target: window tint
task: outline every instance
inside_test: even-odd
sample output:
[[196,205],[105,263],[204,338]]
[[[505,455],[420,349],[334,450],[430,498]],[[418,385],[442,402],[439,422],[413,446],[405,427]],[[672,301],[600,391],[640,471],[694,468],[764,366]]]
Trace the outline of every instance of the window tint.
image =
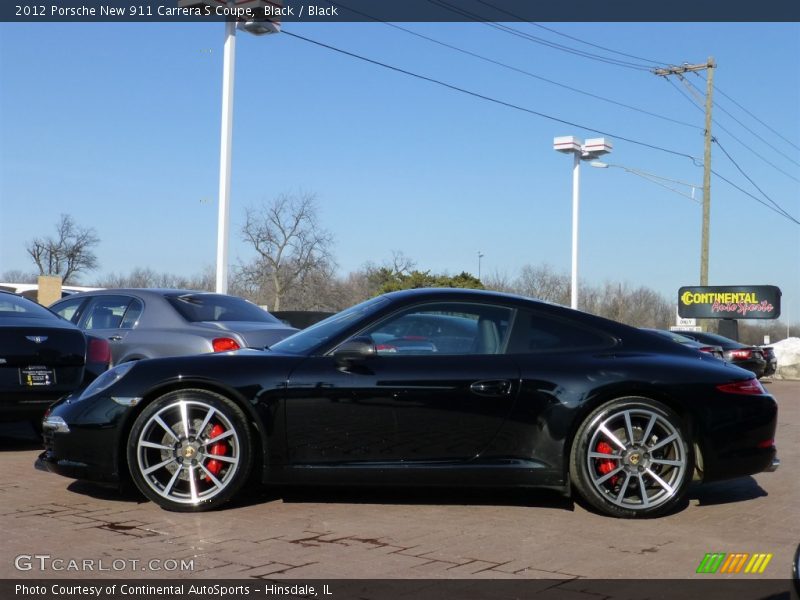
[[128,306],[120,325],[120,328],[125,329],[130,329],[136,326],[143,309],[143,305],[141,301],[135,298],[132,298],[130,303]]
[[384,297],[380,296],[368,300],[331,316],[272,345],[270,349],[295,354],[303,354],[312,350],[343,333],[364,317],[375,312],[389,301]]
[[370,337],[375,344],[378,353],[382,355],[405,355],[438,354],[455,355],[478,354],[502,354],[505,350],[513,310],[503,307],[466,303],[437,303],[415,307],[394,315],[361,333]]
[[92,302],[88,307],[81,327],[88,330],[103,329],[114,329],[119,328],[128,306],[131,302],[131,298],[126,296],[99,296],[94,298]]
[[55,319],[54,315],[48,310],[32,301],[16,295],[10,294],[0,294],[0,317],[15,317],[38,318],[44,318]]
[[228,321],[244,321],[270,323],[280,323],[280,321],[266,311],[254,304],[241,298],[217,294],[204,293],[202,294],[186,294],[179,296],[166,296],[167,301],[177,310],[184,319],[191,322]]
[[613,337],[605,333],[571,320],[534,313],[522,313],[518,320],[518,334],[513,345],[513,353],[548,352],[600,348],[612,346],[615,342]]
[[58,303],[58,305],[52,308],[58,315],[67,320],[74,322],[74,318],[79,308],[86,298],[76,298],[74,299],[67,300]]

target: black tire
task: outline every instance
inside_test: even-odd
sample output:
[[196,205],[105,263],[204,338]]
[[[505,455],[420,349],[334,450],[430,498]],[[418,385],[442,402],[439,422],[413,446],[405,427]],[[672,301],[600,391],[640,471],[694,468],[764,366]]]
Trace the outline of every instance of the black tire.
[[643,397],[623,397],[603,404],[588,415],[579,428],[573,441],[569,462],[571,482],[577,492],[591,507],[609,516],[624,518],[650,518],[665,515],[685,501],[694,471],[694,459],[693,446],[680,419],[670,408],[659,402]]
[[168,393],[149,404],[136,419],[128,437],[128,465],[134,484],[145,496],[166,510],[181,512],[196,512],[216,509],[232,499],[248,478],[252,467],[252,440],[247,418],[236,404],[224,396],[204,390],[188,389]]

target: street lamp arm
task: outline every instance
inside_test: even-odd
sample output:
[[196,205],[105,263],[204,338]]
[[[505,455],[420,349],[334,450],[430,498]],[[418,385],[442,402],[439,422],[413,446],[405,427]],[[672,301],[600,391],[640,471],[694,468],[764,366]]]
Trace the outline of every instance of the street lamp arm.
[[[622,165],[597,161],[593,161],[589,165],[598,168],[606,168],[610,167],[622,169],[627,172],[638,176],[698,203],[702,203],[694,197],[694,189],[702,189],[702,185],[682,181],[665,177],[634,168],[629,167]],[[674,183],[692,188],[692,195],[664,183],[665,182]]]

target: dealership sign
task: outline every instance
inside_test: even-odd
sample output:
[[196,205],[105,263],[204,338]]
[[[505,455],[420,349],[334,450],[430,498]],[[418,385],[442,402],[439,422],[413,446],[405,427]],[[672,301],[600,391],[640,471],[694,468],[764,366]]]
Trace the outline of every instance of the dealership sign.
[[683,287],[679,288],[678,312],[679,316],[685,318],[758,319],[777,319],[780,315],[780,306],[781,290],[776,286],[762,285],[760,286],[711,286]]

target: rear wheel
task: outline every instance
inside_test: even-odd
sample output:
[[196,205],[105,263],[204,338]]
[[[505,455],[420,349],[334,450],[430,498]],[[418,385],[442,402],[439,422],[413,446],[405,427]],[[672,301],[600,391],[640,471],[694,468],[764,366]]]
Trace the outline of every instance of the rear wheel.
[[615,400],[603,405],[591,413],[579,428],[572,446],[570,462],[570,477],[579,494],[593,507],[610,516],[631,518],[660,516],[668,512],[685,499],[692,478],[694,463],[692,446],[688,441],[681,422],[673,411],[661,403],[643,397],[629,397]]
[[252,462],[252,443],[247,419],[240,408],[224,396],[203,390],[181,390],[166,394],[152,402],[137,418],[129,435],[128,462],[133,480],[143,494],[166,510],[189,512],[216,509],[232,498],[248,478]]

